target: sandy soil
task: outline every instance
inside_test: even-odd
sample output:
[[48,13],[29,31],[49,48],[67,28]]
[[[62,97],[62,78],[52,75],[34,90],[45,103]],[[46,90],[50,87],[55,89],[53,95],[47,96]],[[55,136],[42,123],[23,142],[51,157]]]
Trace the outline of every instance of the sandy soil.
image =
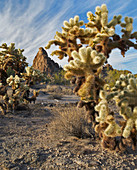
[[25,170],[29,169],[33,170],[56,169],[105,169],[111,170],[112,169],[137,169],[137,150],[133,151],[129,149],[123,153],[115,153],[104,150],[103,151],[100,145],[100,142],[95,140],[91,138],[83,139],[79,139],[75,137],[71,136],[65,139],[61,139],[57,140],[53,139],[47,130],[49,122],[53,119],[54,115],[53,113],[55,108],[60,107],[60,108],[69,107],[76,104],[78,100],[77,96],[64,95],[61,100],[49,100],[47,94],[41,93],[41,94],[36,103],[37,104],[30,104],[28,109],[15,112],[14,114],[8,114],[4,116],[0,116],[0,169],[4,170],[8,169],[17,170]]

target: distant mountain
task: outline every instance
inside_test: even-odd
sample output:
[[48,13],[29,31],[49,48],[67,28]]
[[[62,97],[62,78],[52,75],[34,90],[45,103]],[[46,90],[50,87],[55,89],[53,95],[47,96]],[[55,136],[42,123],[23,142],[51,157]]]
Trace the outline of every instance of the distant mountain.
[[61,70],[63,69],[60,67],[59,67],[58,63],[54,62],[49,56],[48,58],[48,55],[46,51],[47,50],[45,50],[41,47],[40,47],[38,52],[33,61],[33,65],[32,66],[36,69],[40,70],[42,72],[47,74],[48,75],[52,75],[52,74]]
[[106,77],[109,73],[111,71],[112,71],[119,74],[124,74],[133,73],[131,71],[127,70],[118,70],[113,68],[112,65],[108,64],[107,64],[105,65],[104,65],[101,73],[102,77]]

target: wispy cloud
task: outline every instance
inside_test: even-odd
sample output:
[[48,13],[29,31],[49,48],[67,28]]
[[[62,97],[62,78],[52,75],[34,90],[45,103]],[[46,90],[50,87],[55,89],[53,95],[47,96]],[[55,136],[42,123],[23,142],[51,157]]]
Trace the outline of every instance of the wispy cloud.
[[[129,6],[132,1],[133,0],[129,0],[125,2],[125,0],[122,0],[118,1],[114,0],[113,3],[113,5],[112,3],[112,1],[108,4],[110,7],[109,17],[113,17],[115,15],[123,14],[123,11],[126,11],[128,6]],[[111,6],[110,4],[111,4],[112,4]]]
[[108,63],[110,63],[113,67],[114,68],[121,70],[125,70],[125,69],[130,71],[134,73],[137,72],[135,71],[137,67],[136,68],[137,62],[137,52],[136,54],[135,50],[131,50],[131,52],[128,52],[126,53],[124,59],[123,56],[121,54],[120,50],[113,50],[113,52],[111,54],[109,60],[108,58]]
[[[118,1],[116,0],[113,1],[109,0],[95,1],[97,0],[63,0],[65,1],[60,0],[56,1],[56,0],[26,0],[18,0],[14,1],[10,0],[0,1],[0,21],[1,25],[0,30],[0,44],[5,43],[10,44],[11,42],[15,42],[17,48],[25,49],[24,55],[29,59],[27,61],[31,64],[37,52],[39,47],[45,47],[49,40],[53,39],[56,31],[61,31],[61,26],[63,25],[63,21],[75,16],[76,15],[80,15],[80,19],[87,21],[86,16],[86,12],[90,11],[94,12],[96,6],[104,3],[107,4],[109,11],[109,18],[112,19],[113,15],[122,14],[124,15],[131,14],[131,17],[135,17],[133,10],[136,12],[136,5],[131,6],[134,2],[133,0],[129,0],[126,2],[123,0]],[[121,67],[125,68],[131,64],[135,57],[130,57],[130,62],[126,56],[126,62],[128,60],[128,63],[124,63],[122,56],[119,63],[114,54],[118,54],[115,50],[111,56],[110,62],[115,66],[121,62]],[[55,56],[50,58],[52,58],[61,65],[63,65],[67,62],[67,58],[61,61]],[[47,50],[49,54],[58,47],[53,46],[51,49]],[[128,9],[130,5],[132,11]],[[134,25],[137,26],[137,24]]]
[[22,5],[20,1],[13,1],[7,0],[7,2],[3,8],[0,13],[0,23],[2,23],[2,26],[0,28],[0,43],[6,42],[7,43],[15,42],[17,47],[20,48],[24,48],[25,50],[24,54],[28,57],[28,61],[31,65],[35,54],[40,46],[45,46],[49,40],[53,38],[55,34],[55,32],[61,28],[63,21],[66,17],[68,19],[74,15],[80,9],[80,13],[84,12],[88,7],[93,5],[94,4],[88,6],[89,0],[85,3],[82,2],[84,1],[79,1],[80,8],[76,5],[74,1],[70,1],[68,0],[64,1],[58,0],[60,1],[50,0],[51,1],[45,0],[46,1],[41,0],[37,1],[38,0],[23,1]]

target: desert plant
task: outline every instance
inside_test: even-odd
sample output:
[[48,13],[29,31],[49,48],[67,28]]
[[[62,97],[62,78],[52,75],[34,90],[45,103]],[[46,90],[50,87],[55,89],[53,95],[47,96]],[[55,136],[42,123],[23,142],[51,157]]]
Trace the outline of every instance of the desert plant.
[[5,72],[8,68],[9,67],[13,68],[11,69],[14,70],[16,75],[20,74],[20,73],[24,72],[26,66],[28,66],[28,63],[26,62],[26,58],[27,57],[23,56],[22,51],[23,53],[24,49],[15,49],[15,44],[13,43],[9,44],[11,45],[9,46],[8,47],[6,43],[3,43],[0,47],[1,49],[2,47],[2,51],[0,51],[0,68],[4,70]]
[[43,73],[42,73],[38,70],[34,69],[31,65],[31,67],[26,67],[25,70],[26,72],[25,73],[21,73],[21,74],[26,82],[26,84],[28,84],[30,86],[36,84],[36,82],[40,82],[43,78],[44,80],[44,76]]
[[72,108],[64,108],[59,109],[59,108],[54,111],[55,112],[55,116],[53,120],[51,122],[48,127],[48,130],[53,137],[54,139],[63,138],[69,136],[74,136],[80,138],[82,138],[91,137],[92,135],[91,129],[89,125],[86,120],[85,115],[82,113],[86,111],[83,109],[79,109],[75,107],[70,107]]
[[[100,134],[102,140],[102,147],[114,150],[117,149],[121,150],[125,147],[124,142],[117,143],[116,137],[121,135],[124,139],[128,136],[122,134],[124,127],[125,125],[126,132],[129,127],[129,122],[133,122],[131,126],[129,131],[133,130],[134,132],[128,132],[129,136],[131,133],[135,138],[136,129],[132,129],[134,126],[135,122],[129,120],[127,128],[125,124],[121,126],[117,124],[113,115],[109,110],[108,105],[108,100],[114,98],[112,97],[117,97],[119,102],[123,105],[122,101],[126,101],[126,106],[128,102],[133,102],[133,109],[130,105],[130,116],[135,118],[136,110],[132,110],[136,107],[136,95],[132,96],[133,94],[124,90],[126,82],[128,85],[128,80],[125,82],[122,81],[122,85],[116,82],[115,91],[111,91],[110,89],[100,77],[102,67],[107,61],[112,50],[118,48],[121,52],[122,56],[125,57],[125,52],[129,50],[130,46],[137,50],[137,44],[133,39],[137,40],[137,32],[132,32],[133,28],[133,19],[129,17],[125,17],[124,22],[121,22],[122,15],[114,16],[112,20],[108,22],[108,10],[105,4],[96,7],[95,16],[92,12],[88,12],[87,14],[89,22],[84,24],[85,21],[79,21],[79,16],[76,16],[68,21],[64,21],[64,27],[62,27],[62,33],[56,32],[55,40],[51,40],[45,48],[48,49],[53,44],[58,45],[60,50],[53,51],[51,55],[58,55],[61,60],[67,55],[69,63],[63,67],[66,72],[65,76],[67,79],[71,79],[72,83],[77,84],[74,90],[75,93],[81,97],[81,101],[78,103],[78,107],[82,107],[85,106],[90,119],[93,123],[97,133],[104,132]],[[121,25],[121,35],[115,34],[115,29],[117,25]],[[132,87],[136,91],[135,80],[130,80],[128,88]],[[109,90],[105,93],[106,87],[108,87]],[[123,112],[128,112],[125,107]],[[135,140],[133,140],[135,146]],[[85,25],[86,28],[82,27]]]
[[64,77],[64,76],[66,72],[63,70],[62,70],[57,73],[55,73],[53,77],[54,77],[54,83],[52,84],[65,85],[69,84],[69,80],[68,82]]
[[44,75],[46,80],[46,83],[49,84],[53,84],[56,85],[54,84],[59,85],[70,85],[70,81],[65,79],[64,76],[66,72],[64,70],[60,70],[62,71],[59,71],[51,75]]
[[[33,91],[33,96],[31,97],[29,97],[30,87],[30,85],[27,85],[24,80],[24,78],[17,77],[19,76],[17,74],[14,78],[11,74],[11,76],[7,78],[7,85],[5,86],[1,85],[0,94],[2,96],[3,100],[3,105],[6,107],[2,108],[5,110],[5,113],[11,111],[13,111],[14,112],[19,104],[23,103],[27,103],[25,102],[27,101],[31,103],[32,100],[35,104],[36,97],[37,97],[39,92],[34,90]],[[11,87],[11,92],[9,95],[7,87]],[[2,93],[3,90],[3,95]],[[2,111],[3,113],[3,110]]]
[[[120,78],[116,81],[115,85],[109,92],[105,89],[101,91],[100,92],[100,96],[101,100],[97,106],[96,104],[95,110],[99,112],[99,116],[97,118],[96,116],[96,121],[100,123],[95,127],[95,131],[102,134],[102,145],[106,148],[117,149],[124,150],[126,146],[126,143],[132,144],[132,148],[135,149],[136,143],[137,123],[136,125],[137,113],[136,111],[137,107],[137,101],[136,103],[137,95],[137,81],[135,77],[131,74],[126,75],[122,74],[121,74]],[[124,122],[123,120],[118,123],[115,122],[117,121],[115,117],[110,114],[110,110],[108,108],[108,102],[113,98],[116,102],[116,104],[119,109],[119,114],[124,118]],[[102,128],[101,128],[104,123],[106,125]],[[121,138],[116,138],[117,136],[121,136]]]
[[39,94],[39,91],[33,90],[33,96],[31,97],[29,97],[26,95],[22,97],[27,100],[30,104],[32,101],[35,105],[36,98]]
[[62,99],[63,95],[62,95],[58,93],[54,93],[56,92],[53,93],[48,96],[48,99],[53,100],[55,99],[60,100]]
[[122,74],[126,75],[132,72],[128,71],[129,70],[120,70],[115,69],[111,70],[107,70],[105,77],[102,72],[101,75],[100,75],[103,80],[104,78],[104,81],[108,84],[109,84],[110,87],[114,87],[115,83],[117,80],[117,78],[118,80],[121,74]]
[[[2,111],[2,114],[5,114],[10,111],[15,111],[17,107],[20,103],[24,103],[25,101],[29,101],[29,102],[33,101],[35,103],[36,98],[38,95],[38,91],[37,93],[34,89],[33,93],[33,97],[29,97],[30,87],[31,85],[36,83],[36,82],[41,80],[42,77],[43,79],[43,74],[31,67],[25,67],[29,64],[27,63],[26,62],[26,57],[24,57],[22,53],[24,50],[19,49],[15,49],[15,44],[13,43],[8,47],[6,43],[4,43],[0,48],[4,49],[2,50],[4,51],[0,51],[0,77],[0,96],[1,94],[3,100],[0,104],[0,107]],[[8,90],[9,86],[11,88],[11,92],[9,95]],[[27,73],[24,73],[24,72],[26,68]]]

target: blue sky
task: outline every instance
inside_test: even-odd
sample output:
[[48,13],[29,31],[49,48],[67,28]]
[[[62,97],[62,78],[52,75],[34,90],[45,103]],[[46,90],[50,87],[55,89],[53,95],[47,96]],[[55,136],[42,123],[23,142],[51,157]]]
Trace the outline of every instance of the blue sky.
[[[124,1],[126,0],[0,0],[0,24],[1,22],[0,31],[0,44],[7,42],[8,46],[12,41],[16,44],[16,48],[26,49],[23,54],[27,57],[27,61],[31,65],[33,60],[35,56],[38,51],[39,47],[45,47],[49,40],[53,39],[56,31],[61,31],[61,27],[63,26],[63,21],[75,16],[75,15],[79,15],[81,20],[88,21],[86,15],[88,11],[95,12],[95,7],[105,3],[107,5],[109,12],[109,21],[114,17],[112,16],[120,14],[123,16],[123,21],[125,16],[133,17],[134,21],[134,30],[132,31],[137,31],[137,1],[130,0]],[[110,65],[111,63],[114,68],[121,69],[127,69],[133,72],[133,73],[137,73],[137,51],[131,48],[126,54],[125,58],[122,57],[119,50],[114,50],[111,55],[109,61]],[[55,56],[51,56],[52,59],[57,62],[62,66],[67,63],[67,59],[60,60]],[[49,57],[53,49],[54,50],[58,48],[52,45],[52,49],[47,50]]]

